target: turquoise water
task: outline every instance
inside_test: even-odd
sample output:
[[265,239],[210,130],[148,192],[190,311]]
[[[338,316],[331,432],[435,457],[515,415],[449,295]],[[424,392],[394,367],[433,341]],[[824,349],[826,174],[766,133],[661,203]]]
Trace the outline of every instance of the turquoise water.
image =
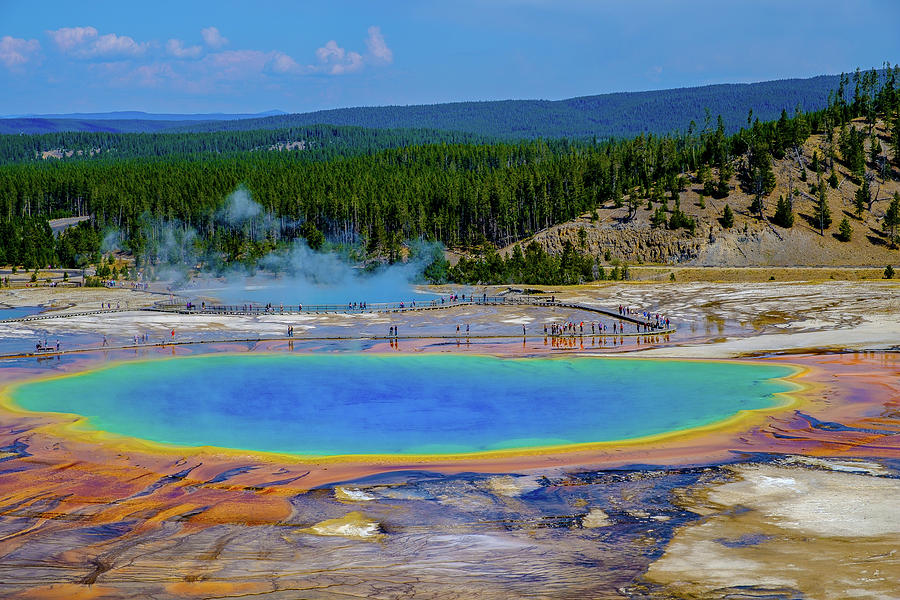
[[12,398],[20,407],[34,411],[75,413],[88,417],[91,428],[163,443],[188,446],[208,445],[240,449],[312,455],[361,454],[452,453],[630,439],[714,423],[743,410],[770,407],[781,403],[773,394],[790,389],[792,385],[777,379],[793,372],[786,366],[732,363],[588,358],[558,359],[505,359],[482,356],[438,355],[310,355],[218,355],[120,364],[74,376],[27,383],[13,390]]

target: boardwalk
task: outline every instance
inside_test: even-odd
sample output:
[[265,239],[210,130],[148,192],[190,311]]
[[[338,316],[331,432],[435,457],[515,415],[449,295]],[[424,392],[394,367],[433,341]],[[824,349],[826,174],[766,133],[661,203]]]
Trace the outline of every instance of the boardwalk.
[[530,306],[550,308],[565,308],[594,313],[645,327],[647,332],[660,333],[674,333],[675,327],[660,327],[638,315],[621,313],[617,310],[579,303],[558,301],[552,296],[470,296],[465,299],[448,299],[416,300],[387,303],[365,303],[298,305],[281,305],[250,303],[238,305],[198,305],[188,302],[174,303],[168,300],[156,303],[152,306],[135,309],[126,307],[72,312],[49,312],[3,320],[1,322],[25,322],[136,311],[142,311],[192,315],[222,315],[247,316],[310,314],[408,313],[422,311],[440,310],[471,306]]
[[439,299],[386,303],[362,303],[306,305],[280,305],[251,303],[239,305],[198,305],[190,303],[159,303],[147,310],[185,314],[228,315],[250,316],[292,314],[349,314],[372,313],[401,313],[448,309],[469,306],[532,306],[552,308],[566,308],[601,314],[605,316],[639,325],[646,326],[654,332],[663,333],[671,333],[675,329],[663,328],[655,328],[651,322],[637,315],[623,314],[616,310],[579,303],[556,301],[554,297],[540,296],[489,296],[483,295],[453,300]]
[[330,314],[345,315],[372,313],[396,314],[479,306],[555,308],[573,309],[601,315],[636,325],[634,332],[614,331],[601,331],[589,334],[575,329],[548,333],[531,331],[520,334],[496,333],[431,333],[415,335],[377,335],[361,333],[354,335],[248,337],[199,340],[178,340],[98,347],[78,348],[56,351],[50,348],[36,352],[17,353],[0,355],[0,359],[31,356],[45,357],[71,353],[200,344],[312,341],[398,341],[402,339],[429,339],[444,340],[544,338],[562,339],[607,338],[644,338],[649,340],[656,336],[668,336],[677,330],[673,327],[659,326],[634,314],[624,314],[616,310],[579,303],[558,301],[552,296],[482,296],[468,296],[464,301],[459,297],[420,301],[334,305],[262,305],[258,304],[228,305],[197,305],[188,302],[173,303],[169,300],[141,308],[116,308],[71,312],[51,312],[4,320],[0,322],[24,322],[140,311],[187,315],[236,316],[241,317]]

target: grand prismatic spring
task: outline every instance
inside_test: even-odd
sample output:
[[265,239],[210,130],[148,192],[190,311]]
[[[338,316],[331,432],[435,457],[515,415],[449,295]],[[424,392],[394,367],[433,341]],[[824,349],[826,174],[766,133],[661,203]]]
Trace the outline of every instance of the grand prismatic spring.
[[[71,315],[50,312],[1,325],[11,350],[0,365],[0,596],[14,598],[236,598],[433,597],[650,598],[747,596],[838,599],[849,586],[870,591],[869,597],[890,598],[900,581],[896,555],[900,373],[896,351],[772,353],[772,348],[892,338],[888,321],[837,331],[747,330],[756,315],[776,289],[806,310],[841,324],[847,313],[835,309],[835,287],[786,285],[766,290],[716,286],[681,295],[660,287],[615,289],[622,295],[641,289],[649,305],[683,306],[671,337],[630,332],[618,336],[544,335],[541,323],[588,322],[611,303],[583,288],[559,291],[560,303],[535,306],[513,301],[394,313],[222,314],[84,310],[73,292]],[[894,288],[867,289],[888,314],[895,303]],[[49,341],[51,353],[17,353],[35,338]],[[124,304],[142,297],[124,290],[115,300]],[[718,314],[740,315],[719,328]],[[783,573],[785,556],[795,566]]]
[[463,454],[510,449],[577,445],[648,437],[705,426],[730,418],[739,412],[770,408],[787,403],[783,393],[795,386],[781,379],[796,370],[782,365],[715,362],[588,358],[555,359],[444,355],[309,354],[303,355],[211,355],[178,359],[126,362],[86,372],[26,383],[11,390],[13,404],[30,411],[74,413],[88,418],[78,426],[165,444],[217,447],[312,456],[321,455]]

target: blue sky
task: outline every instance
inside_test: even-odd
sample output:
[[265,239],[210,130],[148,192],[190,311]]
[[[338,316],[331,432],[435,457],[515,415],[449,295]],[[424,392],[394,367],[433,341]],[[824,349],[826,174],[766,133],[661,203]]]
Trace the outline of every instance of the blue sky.
[[831,74],[900,61],[900,1],[768,0],[669,1],[665,0],[484,0],[365,2],[183,0],[179,2],[71,1],[0,1],[0,114],[52,113],[139,110],[151,112],[255,112],[274,109],[296,112],[336,107],[518,98],[558,99],[581,95]]

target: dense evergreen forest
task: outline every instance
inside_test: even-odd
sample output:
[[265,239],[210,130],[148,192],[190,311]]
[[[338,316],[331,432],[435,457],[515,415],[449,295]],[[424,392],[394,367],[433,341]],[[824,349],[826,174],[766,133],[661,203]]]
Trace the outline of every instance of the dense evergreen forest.
[[[0,219],[6,260],[32,267],[54,262],[78,266],[95,255],[98,238],[85,233],[117,229],[124,245],[145,263],[181,259],[162,250],[181,231],[181,242],[222,257],[223,262],[250,260],[302,236],[317,248],[325,238],[339,244],[356,244],[370,256],[397,257],[403,240],[424,239],[486,253],[483,261],[466,261],[447,273],[458,281],[518,280],[524,282],[570,282],[598,276],[596,265],[571,250],[569,258],[547,257],[532,247],[497,262],[490,249],[518,241],[539,230],[570,219],[608,201],[626,205],[633,214],[641,205],[678,197],[691,172],[719,173],[718,183],[710,177],[710,195],[728,196],[727,176],[736,171],[743,186],[760,199],[772,190],[772,161],[799,147],[811,133],[844,128],[832,148],[840,147],[840,156],[861,178],[870,158],[862,148],[866,134],[846,125],[859,116],[873,125],[878,116],[891,123],[895,158],[900,155],[900,69],[842,76],[827,106],[819,111],[783,113],[778,120],[766,121],[745,117],[745,127],[730,135],[721,117],[690,133],[573,143],[564,140],[485,144],[465,143],[418,144],[361,154],[309,160],[300,152],[195,152],[157,157],[22,162],[0,166]],[[92,220],[69,239],[67,249],[56,248],[40,223],[50,216],[90,215]],[[227,196],[243,186],[261,206],[260,211],[236,225],[220,217]],[[664,227],[693,229],[692,221],[676,209],[662,214]],[[833,149],[817,166],[827,177],[828,162],[837,156]],[[360,136],[380,135],[362,130],[352,130]]]
[[[468,133],[417,129],[387,130],[325,125],[314,125],[272,130],[243,130],[208,133],[157,133],[61,132],[36,135],[0,135],[0,163],[54,160],[90,160],[164,157],[182,159],[197,155],[217,156],[254,151],[293,151],[299,160],[321,161],[350,156],[372,154],[381,150],[418,145],[447,143],[466,144],[488,143],[494,140]],[[45,158],[42,153],[55,151],[55,155]]]
[[[0,134],[30,134],[72,131],[136,133],[167,132],[197,132],[295,128],[321,124],[389,129],[428,129],[468,132],[480,136],[510,140],[552,138],[582,139],[637,136],[641,133],[659,135],[689,130],[692,121],[702,122],[705,111],[722,116],[727,133],[734,133],[744,124],[749,109],[762,121],[776,119],[782,110],[792,111],[797,106],[806,111],[818,110],[826,106],[829,93],[838,88],[840,77],[830,76],[772,81],[747,84],[728,84],[639,92],[617,93],[580,97],[556,101],[536,100],[515,100],[449,103],[426,105],[349,108],[235,120],[220,119],[184,122],[132,118],[92,119],[87,115],[69,119],[53,118],[0,119]],[[122,117],[135,117],[125,112]]]

